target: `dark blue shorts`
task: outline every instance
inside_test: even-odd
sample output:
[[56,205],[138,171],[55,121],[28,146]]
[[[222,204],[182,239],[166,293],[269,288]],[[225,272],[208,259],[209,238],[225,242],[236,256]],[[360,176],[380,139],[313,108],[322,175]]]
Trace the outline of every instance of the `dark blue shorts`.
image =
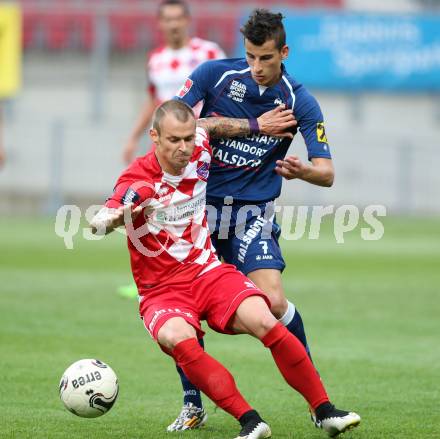
[[225,205],[208,200],[207,204],[208,218],[212,242],[219,256],[223,258],[225,262],[235,265],[239,271],[246,274],[259,269],[275,269],[283,271],[285,266],[278,240],[282,229],[275,221],[273,212],[274,202],[260,204],[244,203]]

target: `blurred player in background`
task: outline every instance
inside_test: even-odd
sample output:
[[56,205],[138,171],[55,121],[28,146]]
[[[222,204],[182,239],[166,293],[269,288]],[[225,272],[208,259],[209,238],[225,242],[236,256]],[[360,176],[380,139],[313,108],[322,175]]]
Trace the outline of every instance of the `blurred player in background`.
[[130,136],[123,149],[123,159],[128,164],[132,162],[136,154],[140,138],[149,126],[153,112],[160,103],[173,97],[186,79],[197,66],[208,60],[224,58],[225,54],[216,43],[198,38],[189,36],[190,18],[188,5],[182,0],[163,0],[160,4],[158,12],[159,27],[163,34],[165,41],[165,45],[152,51],[147,61],[148,91],[148,97],[144,104]]
[[250,122],[246,119],[207,118],[199,121],[196,129],[196,120],[193,110],[183,102],[173,100],[162,103],[154,114],[150,134],[155,144],[155,149],[133,162],[117,181],[113,194],[91,222],[94,233],[110,233],[114,227],[123,225],[127,216],[127,241],[130,253],[132,270],[140,293],[139,310],[145,326],[151,336],[197,386],[218,406],[237,419],[242,424],[238,439],[262,439],[271,437],[270,428],[241,395],[232,376],[224,366],[204,351],[197,340],[204,336],[199,320],[206,320],[211,328],[220,333],[229,334],[248,334],[257,338],[269,349],[280,372],[290,387],[300,392],[316,413],[317,421],[331,437],[359,425],[360,417],[355,413],[336,409],[330,402],[322,382],[301,342],[270,314],[268,297],[232,265],[220,262],[211,243],[205,207],[207,182],[212,154],[208,136],[244,136],[250,133]]
[[[315,98],[286,72],[283,63],[289,52],[281,14],[272,13],[262,8],[254,11],[242,29],[247,59],[229,59],[207,62],[197,68],[190,76],[176,97],[192,107],[199,102],[204,102],[201,117],[222,116],[237,118],[247,118],[251,121],[252,135],[236,139],[212,139],[213,155],[207,189],[207,204],[216,208],[217,218],[215,227],[211,232],[212,241],[219,255],[228,263],[233,264],[270,297],[272,313],[287,329],[299,339],[310,354],[301,315],[295,305],[287,300],[282,285],[281,274],[285,267],[278,240],[280,229],[274,218],[274,200],[280,195],[282,177],[289,180],[297,178],[319,186],[332,186],[334,171],[325,132],[322,112]],[[262,134],[256,118],[264,112],[281,104],[293,111],[307,148],[310,164],[304,163],[296,156],[286,156],[292,138],[274,138]],[[188,408],[184,403],[181,413],[169,427],[168,431],[191,429],[204,423],[202,406]],[[191,385],[185,388],[185,379],[181,376],[184,392],[195,392]],[[241,237],[236,234],[236,226],[242,229]]]

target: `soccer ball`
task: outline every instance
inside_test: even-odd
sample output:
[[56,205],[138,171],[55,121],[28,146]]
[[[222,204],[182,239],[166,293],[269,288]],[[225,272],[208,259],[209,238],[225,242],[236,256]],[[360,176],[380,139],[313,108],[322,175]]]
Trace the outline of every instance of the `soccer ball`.
[[117,398],[119,389],[117,376],[109,366],[99,360],[93,359],[84,359],[76,362],[67,368],[62,377],[59,386],[60,397],[66,408],[77,416],[88,418],[93,418],[101,416],[110,410]]

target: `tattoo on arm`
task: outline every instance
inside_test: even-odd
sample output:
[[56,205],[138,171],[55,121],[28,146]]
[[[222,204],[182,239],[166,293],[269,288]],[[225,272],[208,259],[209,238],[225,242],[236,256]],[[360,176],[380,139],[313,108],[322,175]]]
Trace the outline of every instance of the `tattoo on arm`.
[[233,137],[241,137],[246,136],[250,134],[250,128],[248,119],[241,119],[221,117],[211,117],[207,118],[197,119],[197,125],[202,128],[206,130],[211,138],[220,138],[224,137],[228,138]]

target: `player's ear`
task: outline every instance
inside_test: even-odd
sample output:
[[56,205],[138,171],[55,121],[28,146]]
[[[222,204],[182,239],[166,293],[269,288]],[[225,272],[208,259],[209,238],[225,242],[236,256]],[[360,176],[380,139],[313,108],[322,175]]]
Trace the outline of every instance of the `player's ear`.
[[156,129],[152,128],[149,130],[150,138],[151,138],[153,142],[157,144],[159,139],[159,134]]
[[282,60],[288,59],[287,58],[289,54],[289,47],[286,45],[284,45],[281,50],[281,52]]

